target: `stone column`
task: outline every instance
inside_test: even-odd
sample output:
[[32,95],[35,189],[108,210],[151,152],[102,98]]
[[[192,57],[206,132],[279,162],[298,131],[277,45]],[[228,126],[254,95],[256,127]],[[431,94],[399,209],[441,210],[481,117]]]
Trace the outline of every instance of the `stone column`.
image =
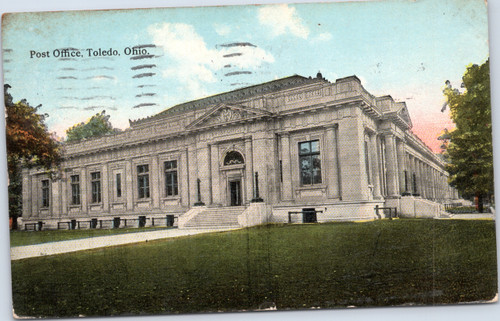
[[88,187],[89,183],[88,180],[87,169],[86,167],[82,167],[81,172],[81,183],[80,181],[81,187],[81,204],[82,212],[87,213],[88,213],[89,209],[88,210],[89,196]]
[[158,156],[159,155],[153,154],[151,158],[151,169],[150,174],[151,180],[151,190],[152,208],[160,208],[160,198],[164,195],[161,195],[160,180],[160,175],[164,175],[163,168],[159,163]]
[[430,198],[430,192],[429,175],[428,177],[429,171],[429,166],[425,163],[423,164],[424,168],[424,175],[426,190],[426,198]]
[[133,186],[133,178],[134,172],[132,166],[132,161],[131,159],[127,159],[125,163],[125,178],[126,200],[126,206],[128,211],[133,211],[134,207]]
[[379,179],[381,195],[385,197],[386,195],[387,197],[387,184],[386,182],[387,178],[385,145],[385,141],[381,135],[377,135],[376,138],[376,143],[378,155],[377,160],[378,158],[379,164],[379,173],[380,181]]
[[210,153],[211,161],[210,159],[211,177],[212,203],[217,204],[222,204],[220,189],[221,189],[220,178],[219,150],[218,144],[210,144]]
[[196,151],[193,145],[189,145],[187,150],[188,158],[187,156],[188,161],[189,179],[189,204],[192,205],[197,202],[197,181],[198,177],[197,164],[197,160]]
[[425,162],[422,162],[422,173],[423,187],[425,198],[428,198],[429,196],[428,183],[427,170],[427,166]]
[[387,182],[388,196],[392,197],[399,196],[399,189],[398,166],[397,155],[395,137],[393,134],[385,134],[386,150],[386,155],[387,177]]
[[438,193],[438,173],[436,169],[433,169],[433,194],[435,199],[437,199],[439,198]]
[[408,193],[412,193],[412,173],[413,171],[412,166],[411,155],[408,153],[406,153],[405,157],[407,176],[407,191]]
[[198,177],[200,180],[200,189],[202,202],[207,203],[205,204],[210,204],[211,194],[211,190],[209,184],[210,172],[210,168],[209,164],[210,160],[209,149],[208,145],[200,143],[196,150],[197,156],[197,169]]
[[[26,218],[30,217],[32,214],[32,177],[30,173],[29,169],[22,169],[22,205],[23,203],[22,211],[22,215],[25,219]],[[25,228],[20,226],[19,226],[19,228]]]
[[[256,134],[253,138],[252,144],[253,150],[253,171],[258,172],[259,180],[259,185],[260,195],[264,200],[265,202],[269,202],[269,195],[268,193],[269,189],[267,185],[268,178],[267,167],[269,162],[269,158],[272,157],[272,154],[267,143],[267,132],[256,133]],[[253,179],[253,175],[248,178]],[[251,194],[253,199],[253,192],[252,194]]]
[[418,173],[417,174],[417,178],[419,193],[421,197],[425,198],[425,191],[423,173],[423,168],[422,163],[418,158],[417,161],[417,169]]
[[431,167],[427,164],[426,166],[427,170],[425,171],[427,175],[426,174],[427,180],[427,198],[429,198],[429,199],[433,198],[432,189],[432,178]]
[[292,192],[292,186],[291,167],[290,144],[290,140],[289,133],[283,133],[280,135],[281,139],[281,150],[282,172],[282,179],[283,177],[282,186],[282,196],[284,201],[288,201],[293,199]]
[[246,191],[246,195],[245,199],[246,201],[250,201],[253,197],[253,190],[254,186],[253,179],[253,147],[252,138],[252,136],[245,137],[245,177]]
[[424,163],[421,161],[419,161],[420,176],[421,186],[421,196],[424,198],[426,198],[427,194],[425,180],[425,172]]
[[377,137],[375,134],[369,136],[370,144],[370,154],[372,173],[373,195],[375,199],[379,199],[382,197],[381,192],[380,169],[379,159],[377,151]]
[[61,178],[61,212],[64,216],[68,214],[68,184],[70,184],[71,179],[68,177],[67,173],[63,170]]
[[180,178],[179,176],[180,188],[181,202],[183,207],[189,207],[190,203],[190,186],[189,181],[188,158],[188,154],[187,149],[183,149],[185,150],[181,150],[181,153],[179,161],[180,171],[179,170]]
[[398,169],[399,187],[399,193],[400,195],[407,191],[405,191],[405,175],[405,173],[404,175],[406,168],[406,160],[404,148],[404,143],[402,140],[398,139],[396,140],[397,158]]
[[408,180],[408,192],[412,194],[414,193],[413,190],[413,167],[413,159],[412,155],[408,153],[407,156],[407,162]]
[[60,180],[54,180],[56,181],[51,181],[51,185],[50,194],[51,197],[50,202],[50,207],[51,211],[49,213],[50,216],[56,216],[54,215],[60,216],[60,199],[61,193],[60,184]]
[[432,170],[432,192],[434,200],[435,200],[439,197],[437,197],[436,182],[436,171],[433,167]]
[[109,212],[110,204],[109,191],[113,189],[109,187],[109,166],[107,162],[106,161],[103,165],[102,172],[102,198],[103,212]]
[[32,207],[31,212],[31,216],[38,216],[38,215],[39,202],[41,202],[41,194],[39,190],[38,181],[39,181],[37,176],[33,175],[32,177],[31,175],[31,184],[30,188],[31,192],[31,203]]
[[439,182],[440,188],[440,198],[444,201],[446,197],[446,192],[447,178],[444,174],[440,172]]

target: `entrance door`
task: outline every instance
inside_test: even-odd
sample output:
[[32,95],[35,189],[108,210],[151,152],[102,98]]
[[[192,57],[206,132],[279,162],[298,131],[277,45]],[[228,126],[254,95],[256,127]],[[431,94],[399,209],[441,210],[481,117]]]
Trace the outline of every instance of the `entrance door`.
[[231,181],[229,182],[230,194],[230,205],[233,206],[239,206],[242,204],[241,193],[241,181],[239,180],[234,180],[236,181]]

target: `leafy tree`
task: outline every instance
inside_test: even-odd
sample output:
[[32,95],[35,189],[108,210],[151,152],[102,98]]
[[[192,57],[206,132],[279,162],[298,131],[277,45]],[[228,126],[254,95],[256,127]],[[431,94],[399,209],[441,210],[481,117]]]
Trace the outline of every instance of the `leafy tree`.
[[120,130],[113,127],[109,120],[110,116],[105,114],[105,109],[100,113],[98,113],[91,117],[88,121],[77,124],[66,130],[67,135],[66,140],[67,142],[78,141],[92,137],[102,136],[108,134],[112,134],[117,132]]
[[[4,100],[6,111],[6,139],[9,182],[9,214],[15,224],[17,217],[21,216],[22,212],[22,187],[21,170],[22,166],[32,167],[39,166],[46,169],[50,174],[54,174],[54,167],[58,165],[60,161],[59,143],[54,138],[48,131],[45,124],[46,114],[38,114],[37,112],[41,105],[33,107],[24,99],[14,104],[12,96],[7,91],[10,86],[6,84],[4,87]],[[13,228],[17,228],[14,224]]]
[[475,196],[477,200],[478,211],[483,212],[483,198],[493,194],[493,165],[490,90],[490,83],[489,58],[482,66],[472,65],[468,67],[463,77],[462,90],[453,88],[447,80],[444,91],[451,113],[451,117],[457,128],[449,133],[450,142],[446,147],[446,153],[449,163],[446,168],[450,174],[450,184],[455,187],[465,196]]

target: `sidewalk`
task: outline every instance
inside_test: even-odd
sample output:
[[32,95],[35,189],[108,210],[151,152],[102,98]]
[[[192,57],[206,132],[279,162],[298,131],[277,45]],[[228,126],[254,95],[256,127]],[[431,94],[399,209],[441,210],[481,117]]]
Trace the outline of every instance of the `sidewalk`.
[[126,244],[143,242],[160,239],[171,238],[204,233],[210,233],[231,230],[231,229],[168,229],[156,231],[131,233],[80,239],[37,244],[33,245],[21,246],[11,248],[11,260],[16,260],[28,258],[45,256],[99,248]]
[[488,219],[495,220],[495,214],[491,213],[467,213],[463,214],[449,214],[450,218],[455,219]]

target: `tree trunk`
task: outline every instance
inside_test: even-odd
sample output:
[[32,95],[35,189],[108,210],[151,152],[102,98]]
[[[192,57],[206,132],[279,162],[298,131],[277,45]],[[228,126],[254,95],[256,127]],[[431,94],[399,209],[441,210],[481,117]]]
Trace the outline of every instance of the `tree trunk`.
[[479,194],[476,194],[476,198],[477,202],[476,207],[479,213],[483,213],[484,208],[483,199],[483,195],[481,193],[477,193]]

